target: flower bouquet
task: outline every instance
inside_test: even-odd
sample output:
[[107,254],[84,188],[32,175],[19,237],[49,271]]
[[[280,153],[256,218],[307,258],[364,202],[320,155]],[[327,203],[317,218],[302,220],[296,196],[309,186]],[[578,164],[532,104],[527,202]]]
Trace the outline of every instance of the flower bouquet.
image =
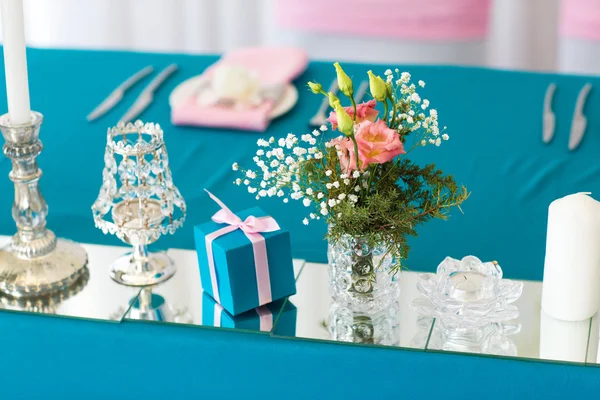
[[[393,276],[401,267],[408,254],[407,237],[416,235],[418,225],[434,218],[447,219],[449,209],[460,205],[469,195],[465,187],[459,187],[451,176],[445,174],[434,165],[418,166],[407,156],[415,149],[428,145],[439,146],[450,137],[439,128],[437,111],[430,108],[429,100],[421,98],[408,72],[385,70],[385,79],[368,71],[372,100],[359,104],[354,103],[354,84],[339,64],[335,63],[338,87],[351,104],[343,108],[340,99],[330,92],[324,92],[321,85],[315,82],[308,84],[313,93],[326,96],[333,110],[328,119],[334,132],[330,135],[326,126],[298,137],[291,133],[283,138],[260,139],[254,162],[257,168],[240,170],[245,175],[234,183],[247,186],[247,190],[260,198],[278,196],[286,203],[290,200],[301,201],[309,210],[302,223],[307,224],[324,219],[329,227],[328,231],[331,293],[336,301],[349,304],[360,310],[380,308],[389,304],[397,290]],[[419,81],[417,86],[424,88],[425,82]],[[236,162],[232,169],[239,170]]]

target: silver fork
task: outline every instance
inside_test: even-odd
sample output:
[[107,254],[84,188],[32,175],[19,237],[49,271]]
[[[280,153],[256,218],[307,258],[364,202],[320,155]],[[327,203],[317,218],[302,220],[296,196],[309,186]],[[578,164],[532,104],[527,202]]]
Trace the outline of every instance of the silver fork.
[[[326,117],[326,112],[329,106],[329,101],[327,97],[325,97],[322,102],[316,114],[310,119],[309,124],[312,127],[319,127],[325,124],[327,116]],[[337,79],[334,79],[331,84],[328,91],[336,94],[338,90]]]

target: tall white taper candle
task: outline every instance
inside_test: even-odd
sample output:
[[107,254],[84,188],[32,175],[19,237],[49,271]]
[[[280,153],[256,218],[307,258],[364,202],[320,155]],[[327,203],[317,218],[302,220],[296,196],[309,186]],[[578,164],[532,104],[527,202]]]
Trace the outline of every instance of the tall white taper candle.
[[542,308],[550,316],[561,320],[576,321],[587,319],[593,316],[600,307],[600,202],[595,200],[586,193],[578,193],[553,201],[549,207],[545,264],[544,269],[542,300]]
[[7,90],[8,110],[10,120],[12,124],[22,124],[30,122],[30,103],[28,81],[24,25],[23,0],[0,0],[0,9],[2,24],[4,55],[4,64]]

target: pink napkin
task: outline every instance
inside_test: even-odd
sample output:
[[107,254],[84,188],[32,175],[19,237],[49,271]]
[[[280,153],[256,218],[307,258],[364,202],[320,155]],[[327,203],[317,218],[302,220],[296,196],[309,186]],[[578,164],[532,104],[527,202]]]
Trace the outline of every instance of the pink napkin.
[[[308,63],[308,57],[305,51],[297,48],[256,47],[235,50],[224,55],[219,61],[208,68],[202,75],[209,78],[215,67],[222,64],[233,65],[243,67],[256,73],[264,87],[289,83],[305,71]],[[270,114],[273,108],[273,101],[269,100],[265,101],[256,107],[240,109],[217,105],[203,106],[198,105],[195,97],[191,97],[171,110],[171,120],[174,125],[186,125],[230,128],[254,131],[265,131],[270,121]]]

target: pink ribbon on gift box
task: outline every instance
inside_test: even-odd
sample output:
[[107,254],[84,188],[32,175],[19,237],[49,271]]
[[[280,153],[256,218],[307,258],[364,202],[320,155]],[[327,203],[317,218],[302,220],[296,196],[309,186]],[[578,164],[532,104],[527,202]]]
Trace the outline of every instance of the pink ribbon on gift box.
[[205,189],[208,195],[222,208],[211,217],[214,222],[228,225],[220,229],[207,235],[205,239],[211,283],[214,299],[220,303],[218,284],[212,248],[212,242],[219,237],[234,231],[240,229],[252,243],[257,282],[259,305],[271,303],[272,297],[266,243],[264,237],[259,233],[265,233],[279,230],[280,228],[276,221],[271,217],[257,218],[253,216],[249,216],[243,221],[226,206],[221,200]]
[[[259,330],[269,332],[273,329],[273,316],[270,310],[266,306],[262,306],[255,309],[259,317]],[[216,303],[214,305],[214,309],[213,326],[217,327],[221,327],[221,317],[223,312],[223,308],[220,304]]]

